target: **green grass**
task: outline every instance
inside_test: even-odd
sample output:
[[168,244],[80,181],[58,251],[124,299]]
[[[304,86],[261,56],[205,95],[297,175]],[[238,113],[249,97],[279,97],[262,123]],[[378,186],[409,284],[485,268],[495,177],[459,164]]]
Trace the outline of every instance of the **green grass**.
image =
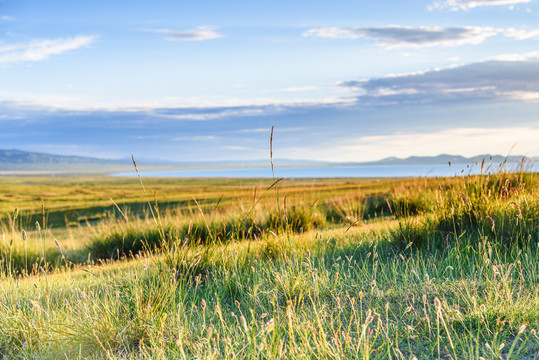
[[[279,183],[279,205],[270,181],[149,179],[145,183],[148,190],[159,187],[156,199],[149,199],[157,218],[153,218],[138,183],[126,179],[117,184],[107,179],[64,179],[44,185],[30,179],[9,179],[11,190],[39,199],[36,209],[13,203],[4,205],[4,219],[0,228],[7,242],[0,249],[0,354],[7,358],[161,359],[194,358],[408,359],[412,358],[469,359],[536,359],[539,355],[539,187],[536,174],[502,174],[446,179],[294,181]],[[54,193],[58,203],[50,206],[60,212],[75,206],[89,216],[102,212],[106,215],[70,228],[69,221],[41,224],[41,238],[24,213],[40,217],[41,193]],[[76,182],[95,185],[92,195],[63,199]],[[112,196],[126,217],[106,201]],[[14,219],[13,207],[19,206],[23,214]],[[50,201],[44,197],[46,211]]]

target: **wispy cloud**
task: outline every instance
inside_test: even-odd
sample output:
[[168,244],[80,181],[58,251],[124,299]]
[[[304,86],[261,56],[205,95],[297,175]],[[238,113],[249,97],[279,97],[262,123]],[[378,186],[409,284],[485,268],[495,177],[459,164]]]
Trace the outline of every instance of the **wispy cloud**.
[[469,101],[483,99],[501,99],[527,101],[539,101],[539,57],[515,60],[494,60],[438,69],[432,69],[421,72],[406,74],[389,75],[385,77],[344,82],[341,86],[353,88],[358,92],[358,98],[360,102],[373,103],[408,103],[413,102],[420,103],[452,100]]
[[491,6],[514,5],[531,2],[533,0],[444,0],[442,1],[437,1],[432,4],[428,9],[442,8],[448,8],[455,11],[460,10],[467,10],[478,7],[485,6]]
[[142,29],[142,31],[147,32],[153,33],[160,34],[167,40],[172,41],[201,41],[215,39],[224,37],[223,35],[215,31],[214,28],[207,26],[200,26],[193,29],[186,30],[180,31],[168,29]]
[[522,30],[511,28],[507,29],[503,29],[488,27],[476,27],[470,26],[445,28],[433,27],[417,27],[395,26],[390,26],[386,27],[375,27],[367,28],[361,27],[349,28],[325,27],[307,30],[302,36],[313,36],[334,39],[347,39],[370,38],[375,40],[376,44],[389,48],[406,47],[415,48],[437,46],[457,46],[469,44],[479,44],[491,37],[498,35],[502,35],[516,39],[522,40],[539,37],[539,30],[534,29],[530,30]]
[[12,21],[16,20],[13,17],[4,15],[0,15],[0,22]]
[[178,120],[185,120],[204,121],[232,117],[236,117],[260,115],[266,111],[260,108],[245,108],[239,107],[236,109],[198,109],[194,108],[188,109],[169,109],[164,112],[158,111],[153,111],[156,116],[163,118],[168,118]]
[[57,55],[69,51],[89,46],[93,42],[96,40],[97,36],[78,36],[74,37],[58,39],[35,39],[25,43],[11,44],[0,46],[0,64],[12,63],[30,61],[32,62],[44,60],[53,55]]

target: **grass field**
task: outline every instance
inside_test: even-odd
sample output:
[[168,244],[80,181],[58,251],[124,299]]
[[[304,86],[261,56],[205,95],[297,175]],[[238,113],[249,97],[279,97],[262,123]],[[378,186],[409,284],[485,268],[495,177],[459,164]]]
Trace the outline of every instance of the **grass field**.
[[323,180],[199,179],[144,179],[144,191],[138,179],[94,178],[0,178],[0,353],[4,358],[129,359],[193,358],[404,359],[482,359],[539,358],[539,188],[537,174],[519,173],[439,179],[327,179]]

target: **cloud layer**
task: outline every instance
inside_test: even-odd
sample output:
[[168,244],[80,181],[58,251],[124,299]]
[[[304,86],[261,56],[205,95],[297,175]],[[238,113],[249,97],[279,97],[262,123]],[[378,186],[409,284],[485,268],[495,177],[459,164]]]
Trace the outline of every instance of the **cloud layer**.
[[193,29],[186,30],[182,31],[178,31],[169,29],[145,29],[142,31],[147,32],[154,33],[163,35],[166,40],[173,41],[201,41],[215,39],[224,37],[223,35],[215,31],[213,28],[205,26],[200,26]]
[[359,94],[359,101],[380,103],[427,102],[450,100],[468,101],[482,99],[505,99],[527,101],[539,101],[539,58],[533,58],[514,61],[504,60],[495,60],[441,69],[434,69],[416,73],[395,75],[391,75],[381,78],[343,82],[342,86],[355,89]]
[[12,44],[0,46],[0,64],[12,63],[30,61],[39,61],[44,60],[53,55],[57,55],[69,51],[89,46],[93,42],[96,40],[97,36],[78,36],[74,37],[59,39],[35,39],[25,43]]
[[[143,156],[187,161],[262,158],[267,155],[270,129],[275,124],[274,150],[275,157],[320,160],[357,161],[374,160],[388,156],[431,155],[445,152],[470,156],[482,153],[505,153],[517,142],[516,153],[537,156],[536,140],[539,136],[536,120],[537,104],[489,101],[478,104],[470,103],[465,106],[460,102],[446,106],[310,106],[224,108],[190,108],[119,111],[80,111],[66,110],[44,111],[40,108],[11,106],[0,102],[0,112],[9,116],[0,119],[2,130],[0,137],[5,148],[19,148],[34,150],[46,148],[47,144],[59,144],[49,150],[73,154],[73,150],[59,149],[66,140],[81,146],[79,155],[90,154],[90,150],[82,150],[86,146],[126,156],[134,152]],[[410,94],[379,96],[379,103],[384,99],[409,99],[420,102],[429,98],[425,93],[415,98]],[[366,100],[359,96],[360,103]]]

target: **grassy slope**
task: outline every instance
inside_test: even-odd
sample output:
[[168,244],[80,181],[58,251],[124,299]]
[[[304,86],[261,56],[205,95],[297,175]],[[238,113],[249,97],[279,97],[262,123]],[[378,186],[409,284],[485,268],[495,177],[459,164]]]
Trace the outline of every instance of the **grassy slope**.
[[[308,187],[293,183],[280,188],[282,228],[266,222],[258,237],[219,237],[219,223],[231,218],[243,219],[254,203],[253,185],[215,184],[216,192],[195,192],[198,199],[206,193],[207,204],[214,204],[228,185],[235,189],[222,208],[206,207],[202,215],[194,211],[161,210],[163,224],[203,223],[212,235],[205,245],[197,245],[202,232],[173,233],[167,241],[156,242],[161,248],[154,253],[91,265],[62,266],[62,260],[48,273],[20,277],[4,276],[0,281],[0,352],[12,357],[57,358],[59,353],[71,358],[352,358],[534,358],[539,350],[539,308],[538,277],[539,212],[536,177],[520,178],[516,175],[505,177],[356,184],[343,182],[317,183]],[[80,233],[96,231],[85,240],[88,245],[116,234],[141,233],[157,228],[152,219],[132,219],[128,223],[118,218],[103,221],[99,226],[79,228]],[[320,199],[316,209],[326,222],[310,230],[287,227],[293,202],[309,209],[314,199]],[[391,193],[388,202],[395,216],[369,219],[369,194],[377,196],[381,193]],[[274,194],[259,191],[263,198],[255,206],[262,218],[276,211]],[[169,198],[193,195],[181,193],[196,189],[196,183],[176,188],[169,182]],[[132,182],[121,189],[132,186],[133,193],[139,191]],[[27,248],[39,249],[39,241]],[[287,212],[282,201],[287,194]],[[91,197],[76,205],[81,208]]]

